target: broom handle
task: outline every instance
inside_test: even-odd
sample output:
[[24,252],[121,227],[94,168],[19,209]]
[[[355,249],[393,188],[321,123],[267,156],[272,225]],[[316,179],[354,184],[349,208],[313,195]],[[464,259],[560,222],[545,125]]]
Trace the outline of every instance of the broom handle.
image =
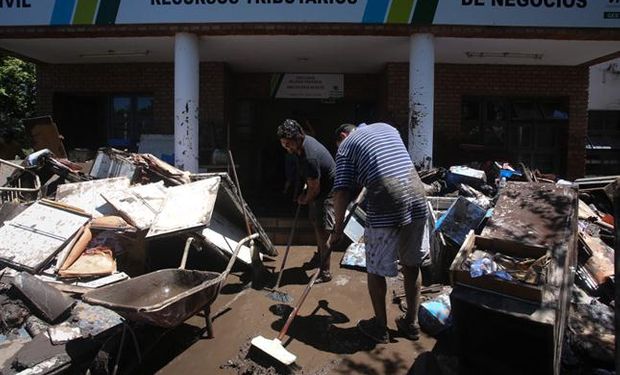
[[276,284],[276,289],[279,289],[284,267],[286,263],[289,252],[292,242],[297,224],[301,206],[302,205],[298,203],[291,231],[287,242],[287,246],[282,261]]
[[238,178],[234,161],[232,152],[229,148],[228,153],[229,159],[232,169],[238,192],[238,196],[241,202],[247,232],[248,236],[252,236],[252,232],[249,219],[246,210],[246,205],[241,192],[241,187]]
[[309,292],[316,280],[321,270],[320,266],[315,272],[303,292],[298,303],[290,314],[284,326],[279,333],[276,339],[281,341],[286,334],[288,330],[290,325],[296,316],[299,310],[306,298]]

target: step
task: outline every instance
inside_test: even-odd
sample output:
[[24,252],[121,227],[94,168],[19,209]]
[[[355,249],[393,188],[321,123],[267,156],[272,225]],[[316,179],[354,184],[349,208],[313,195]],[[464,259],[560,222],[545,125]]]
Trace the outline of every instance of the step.
[[[275,245],[286,245],[293,225],[294,219],[289,217],[258,217],[258,221],[273,243]],[[291,245],[299,246],[306,245],[316,245],[316,241],[314,231],[310,222],[307,218],[299,218],[297,224],[294,237]]]

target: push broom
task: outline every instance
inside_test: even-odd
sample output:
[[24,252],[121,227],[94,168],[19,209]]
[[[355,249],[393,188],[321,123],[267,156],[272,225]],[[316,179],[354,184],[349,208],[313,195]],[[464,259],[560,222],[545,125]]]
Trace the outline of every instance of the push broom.
[[292,298],[287,294],[279,290],[285,265],[289,254],[290,249],[297,225],[300,212],[301,204],[297,204],[296,210],[292,227],[287,241],[287,245],[280,267],[277,280],[274,289],[266,295],[270,298],[275,301],[284,303],[288,303],[292,302]]
[[276,338],[271,340],[259,335],[251,340],[251,346],[257,349],[286,366],[288,366],[294,363],[297,357],[296,355],[286,350],[282,344],[282,339],[286,334],[292,321],[293,321],[315,282],[320,272],[321,268],[319,267],[312,276],[309,282],[305,288],[297,304],[288,316],[288,319]]

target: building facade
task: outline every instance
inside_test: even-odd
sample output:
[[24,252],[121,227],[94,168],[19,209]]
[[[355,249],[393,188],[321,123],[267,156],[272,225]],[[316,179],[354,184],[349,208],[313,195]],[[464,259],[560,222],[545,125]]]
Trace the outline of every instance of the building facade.
[[179,166],[193,171],[218,169],[223,149],[233,150],[244,188],[258,200],[278,194],[284,183],[284,155],[275,136],[275,128],[284,118],[293,117],[333,151],[333,130],[342,122],[388,121],[399,128],[418,166],[447,166],[470,161],[509,160],[568,178],[582,177],[586,171],[588,126],[590,67],[608,63],[620,55],[620,3],[615,0],[145,0],[39,0],[0,0],[0,47],[7,53],[37,62],[38,87],[37,110],[40,115],[52,115],[70,148],[94,149],[106,145],[137,150],[148,145]]

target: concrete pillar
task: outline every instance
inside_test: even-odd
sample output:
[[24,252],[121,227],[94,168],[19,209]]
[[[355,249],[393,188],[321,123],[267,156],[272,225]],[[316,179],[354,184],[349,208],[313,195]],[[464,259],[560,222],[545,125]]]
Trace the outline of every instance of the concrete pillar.
[[433,164],[433,128],[434,94],[434,66],[435,62],[434,39],[433,34],[415,34],[410,37],[409,72],[409,135],[408,150],[415,165],[424,168],[431,168]]
[[174,136],[175,148],[175,165],[182,170],[197,173],[199,165],[199,149],[198,144],[199,130],[199,39],[195,34],[185,33],[176,33],[175,38],[174,87],[174,102],[175,124]]

